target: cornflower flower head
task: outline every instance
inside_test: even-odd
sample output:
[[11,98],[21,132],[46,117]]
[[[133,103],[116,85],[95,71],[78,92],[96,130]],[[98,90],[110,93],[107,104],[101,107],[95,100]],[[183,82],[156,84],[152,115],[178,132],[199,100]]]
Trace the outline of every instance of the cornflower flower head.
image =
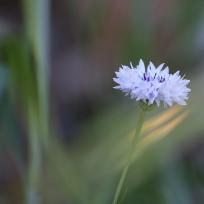
[[118,85],[113,88],[118,89],[126,93],[126,95],[130,95],[131,98],[149,105],[157,104],[158,108],[162,104],[165,106],[171,106],[175,103],[182,105],[186,105],[186,100],[187,102],[189,92],[191,91],[187,86],[190,82],[190,80],[184,79],[184,76],[181,76],[179,70],[173,74],[169,74],[169,68],[164,66],[164,64],[162,64],[157,67],[151,62],[149,64],[146,69],[143,60],[140,60],[138,65],[135,68],[130,62],[130,66],[122,65],[116,73],[116,77],[112,79],[118,84]]

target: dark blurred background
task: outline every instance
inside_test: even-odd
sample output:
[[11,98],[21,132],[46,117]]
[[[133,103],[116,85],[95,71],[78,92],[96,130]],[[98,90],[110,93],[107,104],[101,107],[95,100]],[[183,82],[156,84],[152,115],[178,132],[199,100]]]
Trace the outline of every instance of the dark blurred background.
[[[114,161],[120,163],[121,154],[125,152],[124,145],[120,146],[121,151],[113,152],[119,139],[123,138],[134,127],[137,116],[137,104],[113,89],[114,84],[112,80],[114,73],[121,64],[128,64],[132,62],[135,66],[141,57],[147,63],[151,60],[157,65],[164,62],[170,67],[171,72],[179,70],[191,80],[191,85],[192,90],[189,104],[184,111],[189,110],[189,114],[179,126],[173,127],[164,134],[168,139],[151,146],[150,150],[144,153],[133,167],[127,182],[127,192],[123,202],[146,204],[154,203],[171,204],[202,204],[204,200],[204,142],[203,138],[204,100],[203,82],[204,78],[204,0],[134,0],[130,1],[120,0],[51,0],[33,1],[38,4],[35,8],[24,0],[0,0],[0,154],[0,204],[13,204],[23,203],[25,186],[24,182],[29,160],[28,154],[29,148],[28,136],[29,132],[27,112],[30,106],[36,107],[42,116],[40,124],[49,123],[48,150],[42,163],[43,169],[42,190],[41,195],[44,203],[58,204],[75,203],[111,203],[111,201],[121,168],[113,169]],[[160,116],[160,110],[150,114],[153,119]],[[30,71],[28,74],[26,66],[22,69],[24,62],[28,63]],[[47,103],[39,105],[43,97]],[[29,29],[34,43],[29,39]],[[113,153],[113,160],[107,161]],[[42,128],[39,134],[43,133],[46,128]],[[180,110],[174,115],[179,117]],[[48,113],[41,112],[47,108]],[[47,67],[45,72],[40,68]],[[38,86],[45,79],[45,83]],[[165,121],[167,125],[170,119]],[[21,60],[21,50],[23,54]]]

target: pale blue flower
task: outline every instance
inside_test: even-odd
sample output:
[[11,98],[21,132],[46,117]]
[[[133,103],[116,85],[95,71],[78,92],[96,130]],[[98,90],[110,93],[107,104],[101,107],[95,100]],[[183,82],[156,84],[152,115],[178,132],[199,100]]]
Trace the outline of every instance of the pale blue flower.
[[118,84],[118,85],[113,88],[121,90],[127,94],[125,95],[130,95],[133,100],[142,101],[150,105],[155,103],[159,106],[161,102],[166,106],[170,106],[175,103],[182,105],[186,105],[186,101],[188,97],[190,90],[187,86],[190,82],[190,80],[187,80],[180,76],[179,71],[173,74],[168,73],[170,72],[168,67],[163,68],[165,64],[162,64],[157,67],[151,62],[149,64],[146,69],[144,62],[140,60],[138,65],[135,67],[131,64],[127,66],[122,65],[116,73],[116,77],[112,79]]

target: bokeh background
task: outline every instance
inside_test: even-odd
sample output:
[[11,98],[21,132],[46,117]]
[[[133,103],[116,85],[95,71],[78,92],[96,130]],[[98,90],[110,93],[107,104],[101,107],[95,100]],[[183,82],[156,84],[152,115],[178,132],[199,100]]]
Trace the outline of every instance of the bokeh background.
[[191,81],[190,88],[192,89],[188,106],[183,108],[176,106],[166,109],[155,110],[147,114],[147,122],[143,130],[143,139],[136,153],[135,161],[130,170],[123,192],[121,203],[132,204],[138,203],[143,204],[200,204],[204,203],[204,98],[204,0],[198,0],[49,0],[0,0],[0,204],[21,204],[25,202],[26,195],[29,190],[29,175],[33,174],[37,182],[38,195],[42,203],[53,204],[106,204],[111,203],[120,174],[124,163],[136,122],[138,108],[136,103],[112,88],[114,84],[112,80],[114,73],[121,64],[129,64],[130,60],[135,66],[141,57],[147,63],[151,60],[157,65],[164,62],[169,66],[172,72],[179,70]]

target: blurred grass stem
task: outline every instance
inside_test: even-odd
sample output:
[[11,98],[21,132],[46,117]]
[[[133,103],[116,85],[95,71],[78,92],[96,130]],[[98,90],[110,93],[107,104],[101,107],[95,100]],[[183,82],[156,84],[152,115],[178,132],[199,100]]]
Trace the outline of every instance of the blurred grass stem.
[[37,102],[37,107],[33,104],[29,104],[28,112],[29,124],[29,145],[30,151],[28,175],[27,204],[37,204],[42,203],[39,196],[40,190],[40,178],[43,174],[42,169],[42,161],[48,148],[48,138],[50,134],[49,113],[49,65],[50,60],[49,55],[50,46],[49,48],[50,24],[50,0],[23,0],[22,3],[24,15],[26,37],[29,43],[31,52],[35,61],[36,69],[36,82],[34,85],[37,93],[35,99]]
[[36,64],[37,85],[36,83],[39,105],[39,120],[40,124],[42,141],[44,144],[44,148],[47,148],[48,143],[49,131],[49,65],[49,42],[50,12],[50,0],[23,0],[24,16],[26,32],[27,37],[30,43]]
[[125,180],[126,177],[130,166],[133,159],[134,151],[140,137],[139,138],[141,131],[142,127],[144,122],[145,112],[146,111],[141,108],[140,107],[139,117],[137,122],[136,129],[132,143],[128,153],[126,164],[122,172],[120,179],[118,183],[114,197],[112,204],[117,204],[119,200],[120,196]]
[[40,181],[41,169],[42,159],[41,144],[39,134],[38,119],[35,111],[33,107],[29,107],[28,113],[29,123],[29,151],[30,149],[29,157],[28,174],[28,178],[27,193],[26,204],[37,204],[41,203],[39,194],[40,192],[40,188],[39,190],[40,185]]

